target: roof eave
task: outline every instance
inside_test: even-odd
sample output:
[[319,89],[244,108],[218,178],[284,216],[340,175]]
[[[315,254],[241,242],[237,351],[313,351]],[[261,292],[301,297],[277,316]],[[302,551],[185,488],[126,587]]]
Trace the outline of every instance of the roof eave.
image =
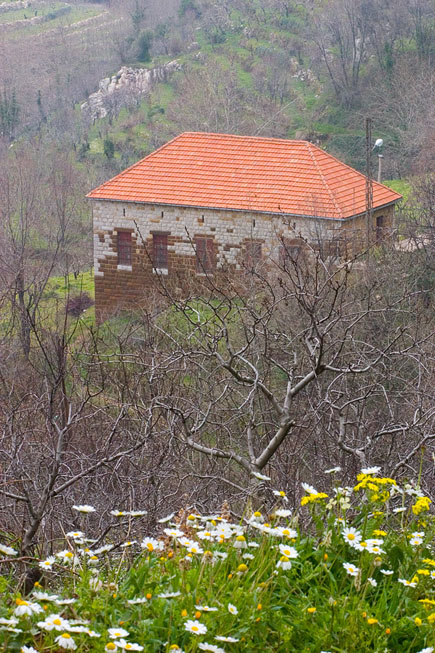
[[[130,204],[135,204],[164,206],[180,208],[195,208],[203,210],[228,211],[233,212],[244,212],[248,211],[252,213],[275,216],[305,218],[332,221],[342,223],[356,218],[365,215],[366,211],[346,217],[331,217],[312,214],[307,214],[289,213],[281,211],[268,211],[250,208],[240,208],[216,207],[207,205],[203,206],[201,205],[177,204],[161,202],[148,202],[137,200],[132,200],[97,197],[93,197],[88,193],[85,198],[95,201],[106,201]],[[373,207],[373,210],[382,209],[394,204],[403,197],[402,196],[387,203]]]

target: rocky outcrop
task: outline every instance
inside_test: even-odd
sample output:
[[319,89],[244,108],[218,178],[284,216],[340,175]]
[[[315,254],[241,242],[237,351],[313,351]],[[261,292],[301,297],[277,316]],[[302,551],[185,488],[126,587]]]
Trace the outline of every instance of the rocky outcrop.
[[134,106],[140,98],[144,97],[150,93],[156,83],[167,81],[174,71],[181,68],[176,60],[152,69],[134,68],[125,66],[120,69],[116,75],[100,80],[98,91],[89,96],[87,101],[81,105],[82,114],[92,123],[99,119],[117,114],[122,107]]

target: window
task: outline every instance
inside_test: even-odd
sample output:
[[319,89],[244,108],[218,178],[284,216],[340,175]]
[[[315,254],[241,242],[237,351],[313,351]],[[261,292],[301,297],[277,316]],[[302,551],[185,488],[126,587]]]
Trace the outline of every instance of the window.
[[117,243],[118,265],[127,266],[132,266],[132,237],[131,232],[119,231],[117,234]]
[[210,238],[195,238],[196,264],[196,269],[197,273],[211,273],[214,269],[214,241]]
[[377,240],[381,240],[383,238],[384,234],[385,222],[384,217],[385,216],[381,215],[376,217],[376,238]]
[[279,262],[281,266],[285,268],[291,262],[296,263],[301,255],[302,249],[300,241],[294,240],[289,241],[284,239],[281,244],[279,250]]
[[153,267],[158,270],[168,270],[168,234],[153,234],[153,250],[152,255]]
[[262,252],[262,247],[260,242],[254,241],[247,241],[245,247],[245,261],[246,267],[251,268],[257,265],[257,263],[261,260]]

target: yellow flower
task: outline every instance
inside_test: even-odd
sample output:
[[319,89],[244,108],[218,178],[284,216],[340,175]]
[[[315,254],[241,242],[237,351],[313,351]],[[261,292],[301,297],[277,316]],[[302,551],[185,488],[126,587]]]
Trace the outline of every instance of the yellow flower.
[[369,625],[373,625],[379,622],[378,621],[376,618],[369,618],[368,617],[367,622]]
[[152,597],[152,594],[151,593],[147,593],[146,596],[146,597],[149,601]]
[[262,610],[262,604],[260,603],[258,603],[257,608],[257,610]]
[[419,569],[417,572],[418,574],[426,576],[429,576],[430,574],[429,570],[425,569]]
[[383,530],[375,529],[372,534],[378,537],[383,537],[387,535],[387,532]]
[[328,498],[328,495],[324,493],[318,493],[316,494],[310,494],[306,496],[304,496],[301,500],[301,506],[307,505],[309,503],[313,503],[322,499]]
[[423,559],[423,561],[424,563],[435,567],[435,560],[434,560],[430,558],[427,558]]
[[198,619],[201,617],[201,613],[200,611],[196,611],[195,614],[195,618]]
[[435,613],[431,613],[427,618],[427,619],[430,624],[435,623]]
[[181,612],[181,616],[183,617],[187,617],[188,613],[186,609],[183,609]]
[[243,563],[239,565],[237,569],[238,572],[246,572],[248,569],[247,565]]
[[416,626],[419,627],[422,625],[422,619],[418,617],[416,617],[414,621]]
[[431,499],[428,497],[419,497],[416,502],[412,508],[412,510],[415,515],[419,515],[421,512],[428,511],[430,507]]
[[387,635],[391,634],[391,630],[390,628],[386,628],[385,631],[385,632]]
[[309,607],[307,610],[308,613],[312,614],[316,612],[316,607]]

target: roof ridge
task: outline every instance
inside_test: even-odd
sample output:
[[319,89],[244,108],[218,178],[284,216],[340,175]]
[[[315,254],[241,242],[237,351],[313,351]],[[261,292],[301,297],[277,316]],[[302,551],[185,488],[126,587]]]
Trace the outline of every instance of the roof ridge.
[[[321,152],[337,162],[344,167],[348,168],[350,170],[354,173],[366,180],[368,176],[363,173],[342,161],[332,154],[310,142],[311,141],[304,141],[316,150]],[[397,195],[398,199],[404,197],[399,193],[398,193],[384,184],[373,179],[372,178],[372,183],[378,187],[381,188],[387,189],[391,192]]]
[[188,135],[192,135],[211,136],[231,138],[243,140],[247,140],[248,139],[253,141],[257,140],[264,141],[271,141],[281,143],[296,143],[302,145],[310,142],[302,139],[292,139],[272,137],[258,136],[249,135],[233,134],[214,132],[190,131],[183,132],[176,138]]
[[340,218],[343,218],[343,212],[341,208],[338,204],[335,197],[330,188],[327,182],[325,177],[322,172],[311,149],[312,144],[308,141],[305,141],[309,153],[316,169],[319,174],[322,181],[325,187]]

